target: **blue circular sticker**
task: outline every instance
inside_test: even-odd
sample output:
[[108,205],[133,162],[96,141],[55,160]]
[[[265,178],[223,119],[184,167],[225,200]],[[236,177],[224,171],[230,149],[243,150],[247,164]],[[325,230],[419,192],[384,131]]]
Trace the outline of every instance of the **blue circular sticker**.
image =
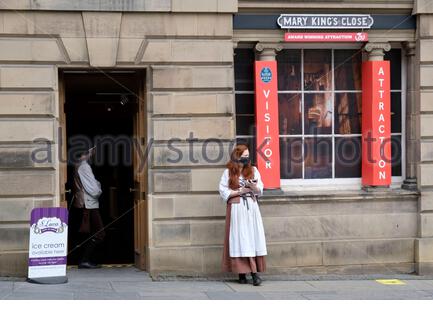
[[269,83],[272,79],[272,71],[267,67],[263,67],[260,74],[261,80],[265,83]]

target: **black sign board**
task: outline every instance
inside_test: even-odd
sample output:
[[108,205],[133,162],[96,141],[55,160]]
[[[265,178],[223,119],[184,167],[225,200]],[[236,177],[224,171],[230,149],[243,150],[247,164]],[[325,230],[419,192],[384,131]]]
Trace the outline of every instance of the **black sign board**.
[[284,29],[369,29],[373,25],[374,21],[370,15],[360,14],[289,14],[281,14],[278,19],[277,22],[280,27]]

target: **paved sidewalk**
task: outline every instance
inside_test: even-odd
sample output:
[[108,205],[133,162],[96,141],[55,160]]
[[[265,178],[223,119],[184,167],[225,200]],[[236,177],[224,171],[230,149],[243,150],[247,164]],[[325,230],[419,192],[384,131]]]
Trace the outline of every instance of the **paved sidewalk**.
[[[386,299],[433,299],[433,278],[426,278],[413,275],[380,276],[355,276],[301,277],[293,278],[282,276],[261,276],[265,280],[261,286],[255,287],[250,284],[239,284],[233,280],[173,279],[153,281],[148,274],[133,268],[105,268],[96,270],[68,269],[69,283],[60,285],[43,285],[31,284],[19,279],[0,278],[0,299],[96,299],[100,300],[107,299],[187,299],[196,300],[211,299],[224,300],[231,299],[248,300],[276,299],[305,300],[312,299],[316,300],[329,299]],[[374,279],[400,279],[403,284],[381,284]]]

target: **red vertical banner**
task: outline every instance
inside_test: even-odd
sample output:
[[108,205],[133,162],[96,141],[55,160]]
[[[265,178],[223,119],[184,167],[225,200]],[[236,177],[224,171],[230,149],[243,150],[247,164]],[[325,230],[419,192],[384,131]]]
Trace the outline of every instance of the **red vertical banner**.
[[391,115],[390,96],[390,65],[389,61],[365,61],[362,67],[362,182],[363,186],[389,186],[391,183],[391,123],[390,119]]
[[255,96],[256,130],[257,160],[257,165],[263,181],[265,189],[276,189],[280,188],[280,163],[279,140],[278,98],[277,75],[277,61],[255,61]]

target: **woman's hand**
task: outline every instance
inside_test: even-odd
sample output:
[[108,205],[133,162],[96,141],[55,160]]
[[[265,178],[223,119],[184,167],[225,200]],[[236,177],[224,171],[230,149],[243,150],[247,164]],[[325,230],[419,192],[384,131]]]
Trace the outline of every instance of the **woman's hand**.
[[231,190],[230,197],[234,197],[239,196],[245,193],[251,192],[251,189],[243,187],[240,188],[232,191]]
[[240,195],[248,193],[252,191],[249,187],[242,187],[238,189],[238,191]]
[[252,190],[257,193],[258,191],[259,193],[259,189],[257,185],[257,182],[254,182],[250,180],[248,182],[247,180],[246,186]]

